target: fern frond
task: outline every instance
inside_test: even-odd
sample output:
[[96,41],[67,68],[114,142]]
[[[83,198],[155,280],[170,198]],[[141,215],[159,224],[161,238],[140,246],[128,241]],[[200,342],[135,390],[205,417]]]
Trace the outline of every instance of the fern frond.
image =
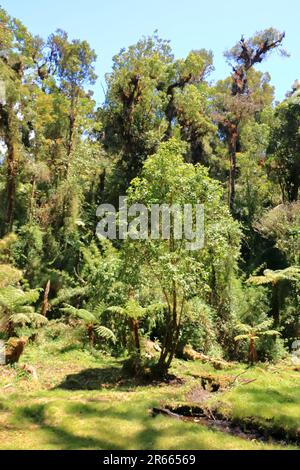
[[136,301],[132,299],[127,302],[124,308],[119,306],[116,306],[108,307],[107,311],[108,311],[115,314],[124,315],[129,318],[136,319],[136,320],[143,317],[146,314],[147,310],[139,305]]
[[29,311],[27,314],[23,312],[16,313],[12,315],[9,317],[9,321],[13,323],[16,326],[24,326],[29,325],[35,328],[39,328],[46,325],[48,323],[48,319],[42,315],[34,312],[35,311]]
[[125,309],[122,307],[116,306],[112,306],[107,308],[107,311],[115,314],[124,315],[125,313]]
[[74,287],[76,288],[71,288],[63,289],[59,290],[58,294],[55,299],[51,301],[51,305],[53,306],[57,306],[65,303],[75,298],[79,298],[84,296],[87,290],[87,287]]
[[15,312],[19,310],[19,308],[26,305],[35,303],[38,299],[40,294],[40,289],[32,290],[25,292],[23,290],[16,288],[12,286],[9,286],[3,289],[0,289],[0,307],[10,311]]
[[272,279],[269,278],[264,276],[252,276],[248,279],[247,283],[259,286],[263,285],[270,284],[272,283]]
[[146,307],[146,312],[149,314],[155,314],[161,312],[166,308],[166,304],[159,302],[161,303],[156,303],[149,305],[151,306]]
[[267,330],[269,331],[262,332],[261,335],[266,336],[281,336],[281,333],[275,330]]
[[21,280],[22,276],[22,272],[18,270],[10,265],[2,264],[0,264],[0,289],[4,288],[10,285],[12,286],[16,284]]
[[110,340],[114,343],[116,343],[116,337],[113,332],[109,329],[103,326],[100,325],[95,327],[95,330],[100,337],[106,340]]
[[4,238],[0,239],[0,257],[7,257],[9,254],[11,247],[17,240],[17,235],[13,233],[7,234]]
[[249,335],[239,335],[237,336],[233,339],[237,342],[243,340],[249,339]]
[[94,310],[94,314],[98,317],[100,317],[105,310],[107,310],[107,309],[104,303],[103,302],[99,302],[95,309]]
[[24,326],[30,324],[31,322],[30,318],[25,314],[21,313],[17,313],[15,314],[14,314],[9,317],[9,321],[13,323],[16,327],[17,325]]
[[260,285],[271,284],[275,285],[285,280],[288,281],[293,281],[295,282],[300,280],[300,268],[297,266],[292,266],[283,270],[279,270],[275,271],[271,270],[265,270],[263,276],[251,276],[247,282],[256,285]]
[[49,320],[45,316],[34,312],[28,315],[29,318],[32,326],[36,328],[39,328],[45,326],[48,322]]
[[259,324],[255,327],[255,331],[260,332],[262,332],[266,330],[272,326],[273,324],[273,319],[269,319]]
[[34,307],[26,305],[27,306],[22,306],[18,308],[20,314],[21,313],[28,315],[35,314]]
[[253,328],[249,325],[244,324],[240,323],[239,323],[236,325],[236,329],[241,332],[247,333],[251,333],[252,329]]
[[82,320],[87,323],[95,323],[98,321],[96,317],[93,313],[88,311],[84,309],[77,309],[74,307],[70,305],[66,304],[66,307],[59,309],[63,312],[78,318]]

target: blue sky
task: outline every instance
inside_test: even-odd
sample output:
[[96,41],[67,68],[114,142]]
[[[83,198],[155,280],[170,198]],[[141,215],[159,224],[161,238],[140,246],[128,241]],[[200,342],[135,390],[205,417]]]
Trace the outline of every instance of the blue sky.
[[235,44],[242,34],[249,37],[256,31],[272,26],[287,33],[285,45],[291,55],[291,58],[283,58],[276,54],[268,59],[259,69],[271,72],[277,99],[282,99],[295,79],[300,79],[300,49],[299,40],[300,0],[186,0],[110,0],[106,1],[98,0],[0,0],[0,4],[12,15],[22,20],[32,33],[45,37],[58,28],[66,30],[71,38],[86,39],[96,51],[98,58],[96,70],[99,77],[95,90],[95,95],[98,101],[102,101],[103,93],[101,84],[105,86],[104,74],[110,71],[113,56],[122,48],[134,43],[143,36],[151,34],[157,29],[161,37],[171,40],[173,51],[176,57],[185,57],[190,50],[202,48],[210,49],[214,52],[216,69],[213,79],[223,78],[231,72],[223,56],[223,51]]

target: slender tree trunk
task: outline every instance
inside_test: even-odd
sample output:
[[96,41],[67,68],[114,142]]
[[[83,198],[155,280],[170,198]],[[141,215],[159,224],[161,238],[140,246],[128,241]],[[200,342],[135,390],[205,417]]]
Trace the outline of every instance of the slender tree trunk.
[[236,125],[232,125],[231,130],[230,128],[229,145],[230,165],[229,188],[229,206],[231,211],[234,210],[236,190],[236,186],[237,164],[237,155],[236,157],[237,151],[238,131]]
[[70,109],[69,116],[69,132],[67,150],[67,158],[66,171],[67,175],[68,175],[71,159],[74,149],[75,145],[76,127],[76,112],[77,98],[77,94],[75,94],[71,99]]
[[159,360],[158,365],[158,370],[162,370],[165,363],[166,358],[168,354],[168,350],[170,341],[172,322],[171,321],[171,312],[172,311],[168,310],[168,318],[166,322],[166,330]]
[[16,335],[15,331],[15,327],[12,321],[10,320],[7,325],[7,332],[8,338],[15,337]]
[[142,353],[141,352],[140,340],[139,335],[139,321],[134,319],[131,319],[131,329],[133,334],[134,344],[135,349],[138,354]]
[[106,170],[104,169],[100,176],[99,181],[99,191],[101,195],[104,193],[105,187],[106,174]]
[[95,344],[96,337],[95,333],[94,326],[95,325],[91,324],[87,326],[87,329],[88,335],[90,346],[92,346],[92,348]]
[[256,355],[255,344],[255,339],[251,337],[250,339],[249,348],[249,361],[252,366],[253,366],[256,361],[257,357]]
[[172,304],[172,308],[169,313],[170,317],[169,327],[167,329],[163,349],[162,349],[157,369],[158,369],[158,374],[162,375],[166,374],[171,364],[176,352],[180,331],[180,322],[178,319],[178,314],[177,287],[175,281],[173,283],[173,292],[172,296],[173,300]]
[[17,138],[14,132],[14,122],[13,110],[9,108],[8,114],[8,118],[7,135],[5,141],[7,148],[7,169],[6,192],[6,199],[5,222],[5,234],[10,232],[12,229],[14,217],[15,202],[16,196],[16,183],[18,172],[19,161],[18,156],[17,142]]
[[5,233],[9,233],[12,229],[14,214],[15,205],[16,185],[16,168],[15,153],[14,146],[8,150],[7,180],[6,191],[7,199],[5,217]]
[[51,282],[52,281],[48,280],[45,290],[44,294],[44,298],[42,308],[41,315],[45,316],[46,317],[49,310],[49,296],[51,284]]
[[282,282],[277,282],[272,285],[272,315],[274,320],[274,324],[275,328],[279,327],[280,326],[281,318],[281,311],[283,307],[285,299],[288,294],[288,289],[286,283]]
[[32,182],[32,186],[30,202],[29,215],[29,219],[31,223],[34,217],[35,207],[35,201],[36,183],[36,179],[37,178],[33,177]]
[[68,157],[70,157],[73,151],[74,147],[75,126],[76,121],[74,109],[71,109],[71,111],[69,117],[69,132],[68,151]]

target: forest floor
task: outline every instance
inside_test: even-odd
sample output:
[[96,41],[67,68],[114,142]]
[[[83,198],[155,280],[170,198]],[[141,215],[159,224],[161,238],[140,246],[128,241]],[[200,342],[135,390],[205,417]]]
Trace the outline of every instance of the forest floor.
[[[286,364],[276,365],[259,365],[250,369],[246,365],[232,364],[228,370],[215,371],[211,366],[196,362],[175,361],[171,373],[182,380],[172,380],[168,383],[141,384],[122,376],[122,362],[108,356],[94,355],[86,351],[69,348],[60,349],[30,346],[21,358],[21,362],[33,365],[36,369],[39,381],[35,381],[19,367],[0,367],[0,449],[60,449],[64,450],[77,449],[165,450],[276,449],[299,449],[300,437],[300,373],[296,368]],[[178,416],[180,409],[199,410],[206,409],[205,414],[211,418],[208,422],[194,417],[184,418]],[[154,417],[152,412],[155,408],[161,410],[170,409],[172,413],[164,415],[159,413]]]

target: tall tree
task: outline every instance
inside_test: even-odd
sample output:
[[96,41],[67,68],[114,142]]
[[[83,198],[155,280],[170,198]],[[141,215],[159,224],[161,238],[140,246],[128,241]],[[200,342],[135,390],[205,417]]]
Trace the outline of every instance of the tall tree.
[[16,191],[20,164],[22,152],[22,133],[21,133],[24,110],[24,106],[26,106],[27,85],[25,75],[28,69],[32,68],[32,63],[30,55],[31,49],[32,37],[20,21],[12,18],[2,9],[0,9],[0,20],[1,24],[0,33],[0,43],[1,47],[0,60],[0,78],[4,95],[0,99],[0,132],[6,147],[6,180],[4,216],[2,231],[4,234],[11,231],[14,219],[14,215],[16,199]]
[[[244,118],[260,110],[260,104],[255,98],[253,91],[249,85],[249,76],[252,69],[255,65],[261,63],[268,55],[273,50],[280,47],[285,36],[285,33],[281,33],[273,28],[256,33],[252,38],[246,40],[243,36],[240,41],[230,50],[225,52],[225,56],[232,65],[233,72],[231,78],[229,88],[225,94],[223,104],[218,115],[219,122],[224,131],[228,145],[230,163],[229,180],[229,205],[231,210],[234,210],[236,190],[237,166],[237,153],[239,149],[240,128]],[[285,54],[285,51],[281,49],[281,53]]]
[[78,40],[69,41],[67,33],[59,29],[55,34],[51,35],[47,45],[50,51],[49,56],[50,65],[54,65],[55,75],[59,89],[67,98],[69,102],[68,121],[69,119],[69,128],[67,140],[67,157],[66,170],[68,171],[75,144],[76,132],[78,125],[78,118],[80,103],[82,106],[82,100],[91,96],[85,89],[86,86],[93,85],[97,77],[94,70],[94,64],[96,60],[96,55],[87,42]]
[[[213,289],[217,290],[218,283],[234,271],[239,254],[240,232],[238,224],[234,221],[222,199],[222,188],[218,182],[208,177],[206,167],[184,163],[184,145],[173,138],[167,142],[162,143],[157,153],[149,158],[144,164],[142,176],[133,180],[128,191],[128,204],[144,203],[152,217],[153,205],[158,202],[167,206],[181,208],[186,204],[193,206],[192,213],[193,227],[197,223],[197,238],[200,233],[199,220],[196,216],[196,204],[205,204],[205,247],[201,246],[185,228],[182,238],[175,236],[176,219],[174,213],[170,215],[171,236],[158,238],[152,235],[145,239],[133,240],[129,238],[122,248],[127,264],[138,267],[132,275],[137,276],[136,271],[141,270],[143,282],[159,288],[161,292],[161,300],[165,302],[164,335],[162,342],[162,349],[158,366],[159,372],[164,374],[170,366],[177,349],[187,305],[190,300],[200,297],[207,301]],[[210,284],[212,270],[217,272],[214,285]],[[162,223],[158,221],[157,228],[162,231]],[[194,247],[186,246],[193,239]],[[148,230],[148,223],[145,228],[140,227],[140,231]],[[221,265],[226,266],[226,273],[222,270]]]
[[126,49],[122,50],[113,60],[113,72],[107,76],[107,84],[108,88],[104,107],[100,113],[104,123],[104,130],[103,134],[105,146],[110,152],[118,155],[119,159],[116,170],[114,184],[120,186],[120,191],[125,191],[130,182],[139,172],[148,155],[154,153],[161,142],[167,140],[175,134],[181,134],[182,138],[190,143],[189,158],[196,162],[203,161],[209,149],[209,139],[207,135],[213,134],[215,129],[209,116],[208,93],[205,87],[206,79],[212,68],[212,54],[204,50],[193,51],[184,59],[175,61],[168,41],[164,41],[155,35],[144,39]]

